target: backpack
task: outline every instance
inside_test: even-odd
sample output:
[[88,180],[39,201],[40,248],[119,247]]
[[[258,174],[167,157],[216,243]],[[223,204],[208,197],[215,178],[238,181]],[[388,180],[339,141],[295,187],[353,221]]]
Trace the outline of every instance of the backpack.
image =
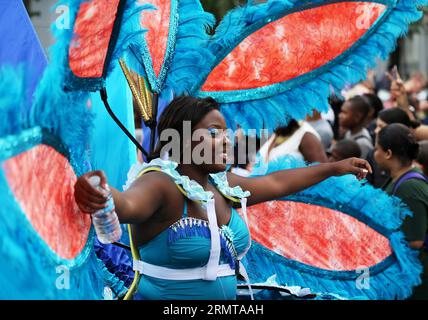
[[428,178],[424,175],[420,173],[412,171],[411,171],[409,172],[408,172],[401,177],[399,179],[393,186],[392,195],[395,195],[401,185],[408,180],[412,179],[416,179],[425,181],[428,185]]

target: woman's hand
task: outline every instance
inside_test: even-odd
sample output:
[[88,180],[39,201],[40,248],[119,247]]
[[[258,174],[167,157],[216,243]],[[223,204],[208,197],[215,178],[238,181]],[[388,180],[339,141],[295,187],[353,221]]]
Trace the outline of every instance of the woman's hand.
[[370,165],[366,160],[358,158],[350,158],[332,163],[334,167],[334,176],[340,176],[348,174],[352,174],[356,175],[357,179],[360,180],[364,179],[368,173],[372,174],[372,169]]
[[78,206],[82,212],[88,213],[92,214],[98,210],[103,209],[107,206],[107,194],[99,190],[92,186],[89,180],[91,176],[99,176],[101,180],[100,184],[105,190],[107,180],[103,171],[91,171],[79,177],[74,187],[74,194],[75,200]]

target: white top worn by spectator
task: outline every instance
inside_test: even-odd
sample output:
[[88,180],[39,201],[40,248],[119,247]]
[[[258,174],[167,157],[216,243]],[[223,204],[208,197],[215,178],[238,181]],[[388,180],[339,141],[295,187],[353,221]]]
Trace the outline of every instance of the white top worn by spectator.
[[293,156],[304,160],[303,156],[299,149],[302,140],[305,134],[309,132],[313,134],[321,141],[321,137],[314,128],[305,121],[299,123],[300,127],[285,141],[281,144],[272,149],[268,155],[269,146],[275,141],[276,135],[274,134],[270,137],[268,141],[262,146],[259,152],[261,157],[264,162],[268,162],[282,156],[287,155]]
[[356,142],[360,146],[361,152],[361,158],[365,159],[370,151],[374,148],[373,146],[372,139],[370,135],[368,130],[364,127],[362,130],[352,135],[350,131],[345,132],[345,139],[350,139]]

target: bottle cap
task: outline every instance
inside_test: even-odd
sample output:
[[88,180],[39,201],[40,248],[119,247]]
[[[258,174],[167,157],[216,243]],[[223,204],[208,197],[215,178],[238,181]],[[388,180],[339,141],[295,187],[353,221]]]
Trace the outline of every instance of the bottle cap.
[[89,179],[90,184],[94,187],[95,187],[99,186],[101,182],[101,178],[99,176],[95,175],[93,177],[92,175]]

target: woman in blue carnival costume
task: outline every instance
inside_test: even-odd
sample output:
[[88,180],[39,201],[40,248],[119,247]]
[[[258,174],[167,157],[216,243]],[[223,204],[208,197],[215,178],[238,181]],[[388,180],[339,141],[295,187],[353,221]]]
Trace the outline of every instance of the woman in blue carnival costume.
[[[81,214],[71,194],[76,177],[96,168],[106,170],[111,185],[122,185],[131,157],[135,152],[134,146],[119,150],[118,135],[99,116],[101,103],[110,111],[107,100],[127,115],[132,111],[132,97],[126,105],[124,91],[115,92],[108,87],[127,80],[147,126],[155,132],[154,124],[162,112],[161,101],[170,101],[171,96],[213,97],[220,105],[222,118],[211,100],[176,100],[163,117],[159,129],[182,128],[182,120],[190,120],[195,128],[205,129],[205,142],[192,146],[194,151],[203,146],[227,146],[227,139],[217,131],[224,128],[248,130],[272,129],[285,124],[280,120],[303,119],[315,109],[321,113],[328,108],[328,96],[334,91],[337,95],[345,86],[365,79],[367,69],[374,68],[377,58],[386,59],[410,24],[423,16],[420,6],[428,4],[427,0],[379,0],[341,1],[271,0],[261,3],[251,1],[230,11],[210,35],[205,30],[214,29],[215,18],[204,10],[199,0],[146,0],[142,6],[138,0],[59,0],[56,9],[68,8],[69,28],[55,22],[53,29],[56,42],[50,51],[49,64],[30,100],[26,78],[32,75],[33,60],[25,60],[22,68],[6,66],[0,72],[0,191],[2,206],[0,210],[0,254],[6,262],[0,268],[0,296],[21,299],[101,299],[106,284],[121,297],[127,290],[133,274],[125,278],[122,260],[104,248],[94,247],[94,232],[88,215]],[[396,200],[350,176],[335,177],[316,183],[330,176],[359,171],[359,159],[294,170],[307,165],[289,157],[252,172],[253,178],[241,178],[225,172],[226,165],[190,165],[160,160],[158,152],[151,163],[134,167],[130,172],[126,192],[113,191],[121,222],[131,222],[131,246],[137,272],[125,300],[138,288],[140,298],[235,298],[235,272],[245,275],[243,264],[247,268],[251,283],[306,288],[316,293],[326,292],[352,299],[406,299],[420,282],[421,264],[399,231],[403,218],[411,213]],[[91,214],[105,199],[88,185],[88,177],[102,172],[90,172],[78,180],[75,193],[80,207]],[[248,212],[253,241],[251,249],[246,253],[250,238],[244,225],[232,205],[240,206],[245,218],[247,194],[240,187],[251,192],[249,205],[272,199],[276,200],[252,206]],[[56,283],[59,265],[69,268],[70,291],[59,289]],[[370,270],[370,289],[360,289],[356,285],[362,264]],[[12,26],[0,40],[7,47],[21,38]],[[107,140],[116,155],[103,157]],[[311,225],[309,234],[291,222],[292,217],[302,226]],[[119,64],[126,78],[120,81],[114,71]],[[21,19],[23,13],[6,10],[9,16]],[[90,155],[105,159],[100,166]]]
[[[239,204],[246,218],[247,198],[249,206],[291,194],[306,188],[332,176],[338,176],[351,173],[362,179],[372,169],[365,160],[353,158],[334,163],[290,170],[283,170],[259,178],[245,178],[227,172],[227,159],[226,150],[230,142],[225,134],[226,124],[217,104],[212,98],[179,97],[173,100],[162,115],[158,127],[159,134],[168,129],[174,129],[182,134],[184,121],[190,121],[192,132],[201,129],[205,131],[201,142],[191,142],[181,135],[181,143],[190,147],[191,151],[204,145],[213,151],[212,158],[220,157],[224,162],[217,164],[203,163],[197,166],[192,158],[190,165],[160,159],[160,154],[166,143],[160,141],[152,155],[152,162],[131,168],[127,190],[122,192],[112,189],[116,210],[121,223],[131,224],[141,260],[135,262],[134,268],[143,274],[138,287],[138,297],[145,299],[236,299],[237,270],[245,277],[245,271],[239,262],[249,248],[251,240],[248,228],[229,200],[239,198]],[[101,175],[103,184],[108,182],[102,171],[92,171],[80,177],[75,185],[75,199],[82,211],[90,213],[103,208],[106,200],[103,194],[90,185],[89,178],[94,175]],[[184,160],[181,153],[179,161]]]

